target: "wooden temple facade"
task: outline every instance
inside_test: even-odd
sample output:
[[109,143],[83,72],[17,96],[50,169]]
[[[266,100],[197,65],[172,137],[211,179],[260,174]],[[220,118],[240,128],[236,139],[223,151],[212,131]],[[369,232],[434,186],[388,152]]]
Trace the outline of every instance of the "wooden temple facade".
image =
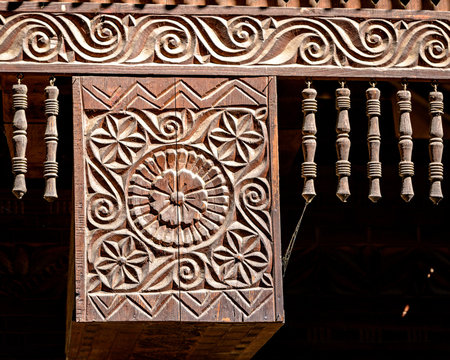
[[[447,136],[450,69],[450,0],[362,0],[220,1],[213,3],[195,0],[184,2],[126,3],[0,2],[0,75],[4,132],[0,157],[6,174],[1,181],[0,220],[5,233],[0,246],[0,304],[2,308],[0,338],[5,350],[0,359],[224,359],[273,358],[283,349],[296,352],[295,358],[311,359],[339,354],[364,357],[432,350],[437,357],[449,354],[446,301],[450,299],[448,232],[445,218],[447,189],[444,167]],[[288,242],[294,229],[300,240]],[[305,221],[295,229],[300,213]]]

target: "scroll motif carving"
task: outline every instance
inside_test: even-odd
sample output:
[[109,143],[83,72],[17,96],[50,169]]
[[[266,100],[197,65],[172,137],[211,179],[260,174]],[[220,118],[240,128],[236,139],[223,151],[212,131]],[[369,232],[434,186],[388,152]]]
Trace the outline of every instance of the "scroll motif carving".
[[[210,79],[211,87],[199,86],[195,79],[123,79],[119,82],[84,78],[81,87],[85,120],[87,203],[87,231],[86,238],[88,281],[87,289],[92,319],[110,319],[116,313],[108,307],[133,306],[137,319],[153,318],[158,305],[148,303],[153,295],[165,293],[164,306],[185,307],[190,317],[206,317],[213,306],[232,306],[236,314],[249,317],[256,308],[251,304],[273,304],[275,298],[266,292],[273,289],[273,258],[272,193],[270,171],[267,78],[231,79]],[[243,305],[241,295],[233,294],[233,289],[250,290],[255,294]],[[198,299],[196,307],[192,305],[192,297]]]
[[0,62],[99,64],[120,64],[132,67],[138,64],[161,64],[228,65],[277,66],[281,65],[322,66],[361,68],[372,66],[391,68],[448,68],[450,64],[450,26],[447,20],[398,20],[346,18],[338,17],[264,16],[152,15],[102,14],[98,15],[30,13],[20,13],[6,16],[0,29]]

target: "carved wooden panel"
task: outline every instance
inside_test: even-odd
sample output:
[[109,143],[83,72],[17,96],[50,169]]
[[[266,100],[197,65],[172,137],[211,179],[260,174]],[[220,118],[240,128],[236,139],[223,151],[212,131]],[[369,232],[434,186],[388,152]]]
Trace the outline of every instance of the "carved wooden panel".
[[269,77],[247,78],[147,78],[84,77],[74,79],[75,124],[82,124],[83,133],[75,131],[76,154],[75,165],[76,219],[77,321],[154,321],[279,322],[283,320],[281,285],[279,268],[278,169],[274,88],[275,80]]
[[136,7],[114,5],[105,10],[94,4],[73,7],[69,4],[60,4],[29,12],[7,12],[0,7],[0,62],[6,71],[48,71],[48,64],[52,64],[52,72],[75,73],[128,73],[132,71],[137,74],[162,73],[173,74],[174,67],[182,65],[184,74],[259,74],[331,77],[351,76],[377,78],[449,78],[448,74],[441,70],[450,68],[449,51],[449,18],[446,12],[413,13],[406,17],[403,11],[381,12],[370,10],[347,12],[338,9],[327,11],[316,9],[304,9],[301,14],[294,9],[264,9],[248,8],[244,11],[239,8],[205,8],[191,6],[172,9],[148,6],[139,11]]

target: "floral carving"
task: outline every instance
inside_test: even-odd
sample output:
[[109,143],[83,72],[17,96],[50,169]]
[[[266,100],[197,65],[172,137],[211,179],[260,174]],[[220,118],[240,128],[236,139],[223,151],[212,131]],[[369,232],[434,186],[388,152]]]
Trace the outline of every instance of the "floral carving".
[[229,190],[224,176],[216,165],[202,154],[184,149],[169,149],[149,154],[137,167],[131,177],[128,193],[128,202],[131,218],[144,236],[152,242],[166,247],[187,246],[198,244],[210,239],[219,229],[224,222],[229,208]]
[[144,244],[142,242],[131,235],[125,234],[121,234],[112,236],[103,240],[100,244],[95,255],[96,259],[94,263],[94,266],[103,284],[114,290],[130,289],[140,285],[148,271],[148,267],[151,260],[150,255]]
[[268,257],[263,251],[263,246],[259,235],[250,231],[245,229],[236,228],[227,231],[224,241],[224,245],[216,248],[213,256],[219,268],[218,274],[225,283],[233,287],[248,287],[258,282],[262,276],[269,263]]
[[109,113],[102,120],[102,124],[93,131],[90,136],[94,153],[102,162],[106,167],[117,170],[125,169],[131,166],[136,155],[145,145],[146,139],[143,132],[139,131],[137,121],[132,115]]
[[231,166],[243,166],[253,159],[258,148],[263,142],[263,138],[262,134],[255,130],[254,119],[250,112],[239,117],[229,112],[224,111],[219,122],[219,127],[211,131],[210,138],[217,147],[217,152],[219,159],[225,164]]

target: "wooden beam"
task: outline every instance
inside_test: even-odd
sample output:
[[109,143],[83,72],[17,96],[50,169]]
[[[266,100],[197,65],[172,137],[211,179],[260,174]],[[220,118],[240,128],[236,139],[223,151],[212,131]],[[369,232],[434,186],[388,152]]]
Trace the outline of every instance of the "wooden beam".
[[104,5],[91,3],[76,4],[52,3],[38,7],[36,3],[24,3],[16,8],[2,2],[0,6],[0,65],[3,72],[15,73],[19,72],[74,75],[83,74],[133,74],[137,75],[254,76],[266,76],[270,75],[296,77],[364,79],[380,79],[405,78],[417,80],[450,79],[450,56],[450,12],[397,10],[387,11],[364,9],[359,10],[341,9],[225,7],[165,6],[155,5],[139,6],[127,4]]

